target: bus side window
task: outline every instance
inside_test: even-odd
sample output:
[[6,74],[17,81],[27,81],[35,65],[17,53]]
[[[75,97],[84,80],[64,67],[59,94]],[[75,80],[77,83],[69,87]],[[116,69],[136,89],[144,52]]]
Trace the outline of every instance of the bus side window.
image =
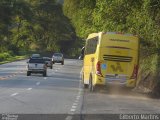
[[85,53],[86,55],[90,54],[94,54],[96,51],[98,41],[98,37],[93,37],[95,38],[89,39],[87,40]]

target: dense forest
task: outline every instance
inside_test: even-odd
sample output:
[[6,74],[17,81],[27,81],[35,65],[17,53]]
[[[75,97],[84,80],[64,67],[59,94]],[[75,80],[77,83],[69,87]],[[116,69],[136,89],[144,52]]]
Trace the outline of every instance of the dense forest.
[[160,49],[160,0],[64,0],[63,10],[65,15],[70,19],[72,23],[76,30],[76,32],[79,37],[86,38],[89,33],[103,31],[114,31],[135,34],[139,36],[141,42],[140,47],[140,63],[139,76],[137,84],[137,87],[146,91],[160,91],[160,81],[159,77],[160,67],[160,55],[159,57]]
[[[4,0],[0,0],[0,53],[8,52],[8,51],[13,54],[18,54],[23,51],[48,51],[52,52],[59,51],[66,53],[72,54],[73,53],[71,52],[76,50],[75,46],[80,43],[78,43],[76,34],[74,29],[70,23],[69,19],[63,15],[62,4],[57,3],[56,0]],[[63,1],[58,0],[62,3]]]

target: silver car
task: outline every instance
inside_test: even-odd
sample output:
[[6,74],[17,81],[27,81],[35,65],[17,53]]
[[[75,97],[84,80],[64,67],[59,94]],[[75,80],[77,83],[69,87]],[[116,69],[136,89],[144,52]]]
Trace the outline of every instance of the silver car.
[[27,69],[28,67],[27,72],[27,76],[30,76],[32,72],[33,73],[40,73],[44,75],[42,76],[46,76],[47,74],[47,67],[45,62],[44,59],[40,58],[33,58],[29,59],[30,60],[26,63],[28,63],[28,65]]
[[55,63],[62,63],[60,64],[64,65],[64,58],[62,53],[54,53],[52,57],[52,61],[53,65]]

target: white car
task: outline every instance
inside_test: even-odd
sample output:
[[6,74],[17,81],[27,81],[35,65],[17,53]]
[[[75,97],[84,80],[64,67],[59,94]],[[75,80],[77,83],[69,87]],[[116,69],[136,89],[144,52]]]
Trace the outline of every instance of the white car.
[[45,59],[39,58],[33,58],[29,59],[30,60],[26,63],[28,63],[27,70],[27,76],[30,76],[32,72],[33,73],[40,73],[44,75],[42,76],[46,76],[47,74],[47,66],[44,60]]
[[53,65],[55,63],[62,63],[60,64],[64,65],[64,58],[62,53],[54,53],[52,57],[52,61]]

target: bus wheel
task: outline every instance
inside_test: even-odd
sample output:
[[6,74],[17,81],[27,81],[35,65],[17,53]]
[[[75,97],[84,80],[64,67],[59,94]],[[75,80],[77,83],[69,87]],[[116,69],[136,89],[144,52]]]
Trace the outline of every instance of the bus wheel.
[[88,84],[83,84],[83,88],[87,89],[88,88]]
[[92,92],[94,91],[94,87],[92,83],[92,76],[90,74],[89,83],[89,91]]

